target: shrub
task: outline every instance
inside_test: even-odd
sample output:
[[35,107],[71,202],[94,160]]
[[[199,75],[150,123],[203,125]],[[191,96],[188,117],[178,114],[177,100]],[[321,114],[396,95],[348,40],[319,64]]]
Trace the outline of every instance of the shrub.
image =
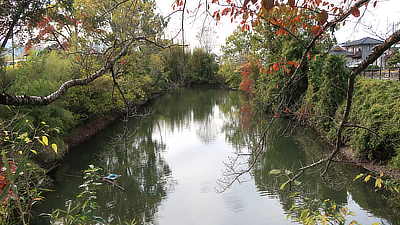
[[[396,81],[385,81],[366,79],[361,79],[356,83],[351,118],[352,123],[356,123],[370,130],[355,128],[351,138],[349,141],[350,146],[355,149],[358,155],[371,159],[384,160],[384,161],[391,160],[396,153],[396,148],[390,140],[396,140],[400,135],[400,115],[399,111],[400,99],[400,84]],[[398,157],[393,159],[393,165],[399,164],[395,161]],[[375,134],[371,133],[369,130],[373,131]]]

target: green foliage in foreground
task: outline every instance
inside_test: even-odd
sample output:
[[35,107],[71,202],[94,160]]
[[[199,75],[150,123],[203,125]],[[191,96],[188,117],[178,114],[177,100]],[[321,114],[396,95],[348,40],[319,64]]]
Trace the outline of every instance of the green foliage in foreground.
[[[293,214],[288,214],[287,219],[290,217],[294,220],[302,224],[310,225],[321,224],[345,224],[347,216],[355,216],[354,212],[350,211],[347,207],[340,207],[332,200],[327,199],[323,201],[315,199],[305,199],[304,203],[295,205],[294,204],[290,210]],[[350,224],[358,224],[354,219]]]
[[[98,182],[100,178],[99,171],[103,170],[102,169],[89,164],[89,169],[85,170],[83,179],[85,180],[83,184],[78,187],[84,189],[77,197],[78,201],[74,204],[72,200],[67,200],[65,209],[56,209],[51,213],[45,213],[40,215],[44,216],[49,217],[51,224],[78,225],[83,224],[112,224],[108,222],[101,217],[96,216],[96,211],[100,207],[96,202],[96,187],[102,184]],[[130,223],[126,222],[122,222],[118,216],[115,218],[118,225],[132,225],[136,223],[134,218]]]

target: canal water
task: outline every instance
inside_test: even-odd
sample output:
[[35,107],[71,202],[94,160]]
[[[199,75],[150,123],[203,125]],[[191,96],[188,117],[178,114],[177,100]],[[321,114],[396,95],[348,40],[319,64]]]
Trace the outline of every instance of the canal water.
[[[82,172],[91,165],[102,168],[101,175],[112,173],[123,175],[117,182],[122,189],[105,181],[97,188],[96,197],[100,208],[95,210],[95,214],[115,225],[117,215],[123,221],[135,220],[137,224],[158,224],[163,225],[194,224],[297,224],[293,220],[286,218],[293,203],[302,200],[289,198],[288,189],[280,190],[280,185],[286,181],[284,177],[273,176],[268,173],[273,169],[285,169],[294,170],[300,166],[317,160],[320,155],[326,153],[327,147],[317,139],[314,133],[304,128],[291,129],[288,121],[279,121],[271,127],[264,153],[256,162],[251,172],[246,174],[225,191],[221,192],[226,186],[222,181],[231,181],[234,177],[224,174],[232,166],[238,170],[248,167],[254,158],[248,155],[259,136],[259,132],[266,126],[268,119],[254,112],[245,95],[239,92],[220,88],[179,88],[153,101],[139,111],[144,115],[126,122],[117,121],[75,148],[71,149],[62,162],[54,178],[53,191],[47,194],[44,202],[34,208],[37,214],[45,212],[50,213],[56,208],[65,209],[66,200],[72,200],[73,204],[79,204],[83,201],[75,197],[84,190],[77,187],[83,183]],[[318,199],[333,199],[340,207],[347,207],[356,215],[346,217],[349,222],[354,220],[362,224],[372,224],[376,221],[387,225],[397,220],[382,193],[375,191],[372,183],[366,183],[361,180],[352,181],[361,170],[350,164],[334,164],[330,172],[329,179],[321,180],[317,170],[303,175],[300,180],[301,184],[298,188],[302,196]],[[48,224],[47,219],[37,216],[36,224]]]

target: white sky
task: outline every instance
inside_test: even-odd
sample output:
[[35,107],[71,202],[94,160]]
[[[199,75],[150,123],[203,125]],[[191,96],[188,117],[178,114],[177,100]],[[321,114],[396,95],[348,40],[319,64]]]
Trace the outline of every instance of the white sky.
[[[346,21],[346,25],[336,32],[336,36],[338,43],[360,39],[364,37],[372,37],[378,39],[386,38],[388,32],[392,33],[393,28],[393,24],[398,24],[400,21],[400,0],[378,0],[377,8],[373,8],[373,3],[376,0],[372,0],[366,11],[364,6],[360,11],[363,16],[361,20],[355,18],[349,21]],[[213,21],[212,26],[217,33],[217,38],[216,42],[218,43],[214,52],[218,53],[220,45],[225,45],[225,39],[231,34],[238,24],[237,21],[231,24],[229,16],[224,16],[217,27]],[[190,46],[194,47],[198,45],[196,38],[197,30],[204,24],[202,19],[189,18],[194,15],[191,13],[185,13],[185,35],[186,43],[189,42]],[[168,26],[168,32],[169,38],[176,36],[177,32],[179,32],[181,25],[181,12],[171,15],[171,20]],[[173,4],[175,0],[156,0],[157,5],[159,10],[164,17],[167,16],[173,12],[172,4]],[[206,0],[187,0],[188,8],[189,10],[193,10],[200,2],[204,2]],[[179,34],[179,39],[181,39],[181,34]],[[215,10],[211,9],[212,13]]]

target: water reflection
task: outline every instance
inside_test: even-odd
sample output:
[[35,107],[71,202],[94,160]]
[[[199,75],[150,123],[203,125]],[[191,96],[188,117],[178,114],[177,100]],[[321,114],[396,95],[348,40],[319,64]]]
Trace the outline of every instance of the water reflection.
[[[102,167],[106,173],[110,172],[123,175],[118,182],[125,190],[123,191],[105,182],[98,190],[99,215],[111,222],[115,222],[114,215],[118,215],[122,220],[129,221],[135,218],[138,224],[287,224],[286,215],[292,204],[302,199],[288,198],[290,194],[287,189],[280,191],[280,185],[286,180],[282,177],[276,178],[269,175],[269,170],[286,168],[295,169],[318,159],[327,146],[319,142],[314,133],[304,129],[286,129],[291,135],[278,137],[287,126],[289,121],[282,120],[272,126],[265,146],[266,152],[255,164],[254,169],[243,179],[251,181],[240,185],[235,184],[232,188],[221,194],[215,192],[216,182],[225,166],[221,161],[228,161],[227,157],[239,154],[242,161],[241,166],[248,167],[253,158],[248,154],[258,140],[264,121],[269,120],[253,111],[252,105],[247,102],[246,96],[234,91],[220,89],[186,88],[175,91],[155,100],[147,106],[153,108],[156,113],[150,117],[131,120],[127,123],[118,122],[112,125],[75,149],[67,156],[58,172],[55,191],[45,199],[52,204],[42,204],[40,211],[50,212],[54,208],[63,208],[66,199],[74,199],[79,192],[78,185],[82,183],[82,179],[64,175],[79,175],[90,164]],[[357,215],[355,219],[359,222],[369,224],[382,218],[396,220],[387,211],[387,205],[381,195],[374,193],[373,185],[361,181],[351,182],[359,171],[350,165],[333,164],[330,180],[322,181],[317,173],[306,174],[301,178],[302,184],[299,190],[306,196],[322,199],[334,199],[339,205],[352,207]],[[368,220],[368,216],[373,216],[372,220]]]
[[104,208],[110,209],[101,213],[102,218],[108,218],[112,215],[119,215],[121,219],[127,221],[131,220],[132,214],[138,223],[145,222],[155,221],[155,215],[163,199],[166,197],[167,193],[172,191],[175,183],[171,175],[171,171],[163,156],[163,153],[166,147],[164,143],[152,139],[154,126],[143,125],[140,130],[135,126],[139,121],[132,121],[131,124],[122,127],[122,131],[115,135],[110,143],[108,148],[101,152],[98,159],[100,164],[107,171],[111,171],[122,175],[121,184],[126,190],[116,192],[115,187],[101,188],[98,193],[104,203]]

